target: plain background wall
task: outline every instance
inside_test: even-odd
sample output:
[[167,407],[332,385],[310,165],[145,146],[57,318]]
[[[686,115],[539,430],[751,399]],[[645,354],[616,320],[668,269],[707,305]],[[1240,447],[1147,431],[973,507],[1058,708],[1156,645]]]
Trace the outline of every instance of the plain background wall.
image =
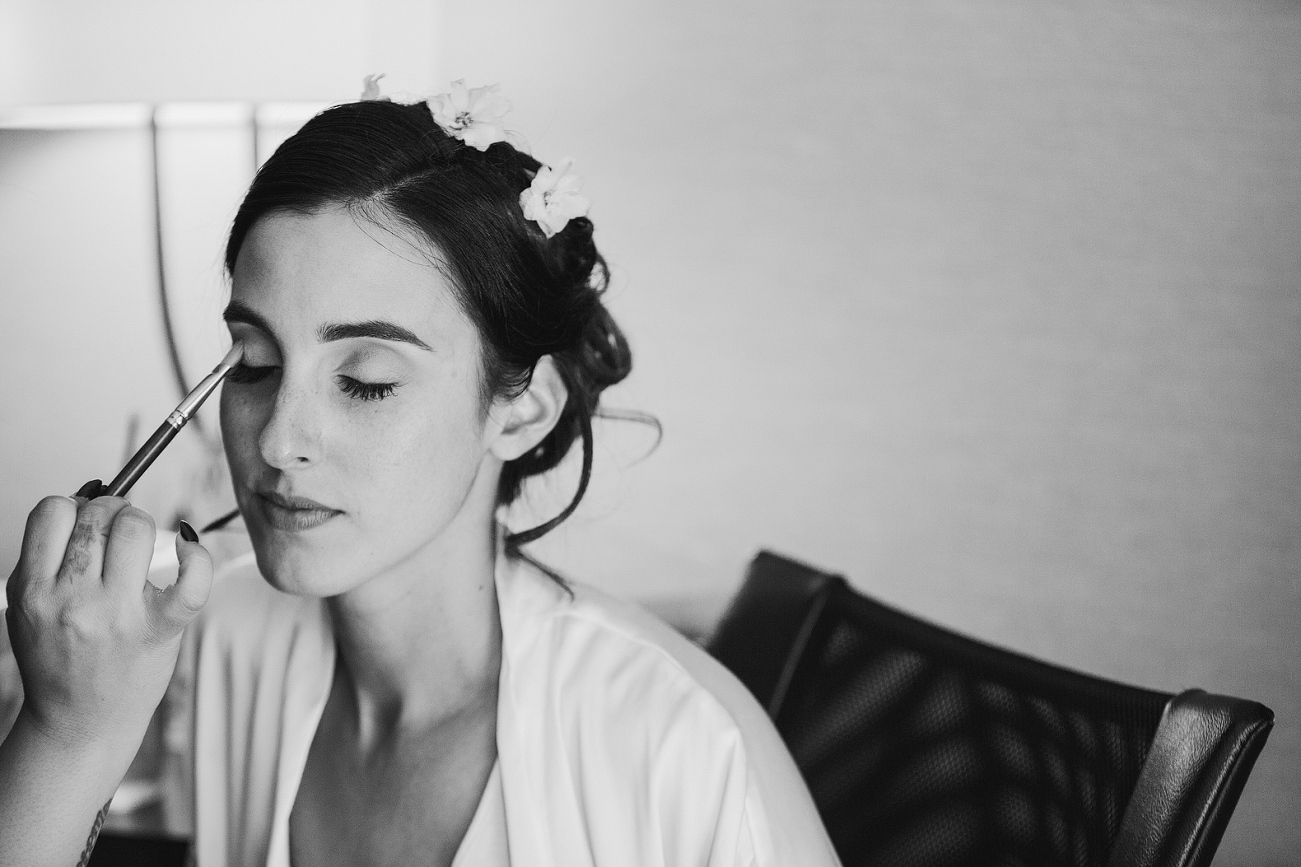
[[[426,95],[454,76],[499,83],[517,107],[510,120],[544,160],[573,155],[586,179],[601,246],[617,269],[610,304],[632,337],[638,368],[609,403],[655,413],[666,428],[659,450],[640,461],[651,435],[633,424],[603,425],[595,491],[575,519],[540,548],[576,577],[711,618],[735,586],[750,555],[763,546],[845,573],[863,590],[960,630],[1080,668],[1167,690],[1195,685],[1264,700],[1280,718],[1221,848],[1221,864],[1291,864],[1301,849],[1301,690],[1297,633],[1301,590],[1301,5],[1280,2],[1075,4],[1031,2],[714,3],[478,2],[77,3],[0,0],[0,103],[188,99],[352,99],[362,73],[389,70],[391,90]],[[151,426],[172,400],[149,296],[148,238],[135,253],[111,214],[131,180],[87,168],[21,203],[9,138],[0,157],[0,255],[5,263],[0,439],[11,463],[0,554],[11,563],[22,516],[71,448],[58,396],[86,388],[117,395],[130,368],[132,397]],[[57,477],[60,490],[117,461],[122,420],[113,419],[100,454]],[[106,333],[116,334],[117,372],[72,351]],[[539,514],[560,503],[564,479],[534,493]],[[67,327],[76,303],[99,318]],[[104,161],[136,159],[106,141]],[[58,291],[62,308],[29,300]]]

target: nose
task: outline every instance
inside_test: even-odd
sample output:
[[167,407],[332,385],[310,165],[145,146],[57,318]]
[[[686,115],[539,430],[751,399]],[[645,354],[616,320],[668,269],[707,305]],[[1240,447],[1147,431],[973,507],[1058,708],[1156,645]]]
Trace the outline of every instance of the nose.
[[323,442],[321,416],[314,391],[307,387],[296,387],[282,378],[271,413],[261,432],[258,443],[261,454],[266,463],[278,469],[300,468],[317,462],[321,457]]

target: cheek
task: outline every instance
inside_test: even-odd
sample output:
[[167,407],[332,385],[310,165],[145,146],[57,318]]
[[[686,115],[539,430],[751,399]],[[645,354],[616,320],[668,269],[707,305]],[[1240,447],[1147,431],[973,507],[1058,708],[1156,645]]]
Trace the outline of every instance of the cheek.
[[396,413],[390,418],[375,418],[375,424],[361,423],[352,426],[347,444],[339,444],[346,452],[341,461],[355,468],[368,467],[372,471],[389,479],[393,484],[409,489],[428,490],[472,477],[482,456],[480,446],[482,434],[474,416],[444,405],[441,412],[422,411],[405,418]]
[[431,395],[417,410],[415,406],[404,407],[414,412],[377,413],[372,424],[357,418],[345,443],[335,440],[336,465],[347,476],[355,492],[365,491],[375,514],[387,513],[392,509],[411,510],[407,518],[392,518],[403,523],[412,520],[426,526],[438,526],[459,510],[474,481],[484,455],[483,427],[475,400],[451,401],[444,393],[442,401]]
[[223,386],[219,407],[222,440],[228,461],[233,469],[247,462],[257,451],[257,442],[262,426],[262,415],[254,402],[230,388]]

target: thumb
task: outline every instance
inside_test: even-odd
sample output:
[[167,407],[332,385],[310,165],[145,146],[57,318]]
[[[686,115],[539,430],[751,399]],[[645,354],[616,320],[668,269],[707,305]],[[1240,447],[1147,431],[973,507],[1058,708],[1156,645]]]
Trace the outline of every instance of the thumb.
[[[176,582],[161,592],[153,594],[155,611],[179,629],[183,629],[202,608],[208,599],[212,584],[213,564],[209,552],[198,542],[193,530],[184,524],[182,531],[177,534],[175,543],[179,566],[179,572]],[[186,532],[195,539],[191,541],[185,538]]]

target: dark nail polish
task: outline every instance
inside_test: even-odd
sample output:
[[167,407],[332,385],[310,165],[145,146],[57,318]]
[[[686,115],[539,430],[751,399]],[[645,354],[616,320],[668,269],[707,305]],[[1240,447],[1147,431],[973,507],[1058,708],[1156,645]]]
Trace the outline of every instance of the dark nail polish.
[[94,479],[85,483],[82,487],[78,489],[74,496],[92,499],[97,496],[103,487],[102,479]]
[[200,541],[197,533],[187,521],[183,520],[179,520],[179,532],[182,538],[189,542],[196,543]]

